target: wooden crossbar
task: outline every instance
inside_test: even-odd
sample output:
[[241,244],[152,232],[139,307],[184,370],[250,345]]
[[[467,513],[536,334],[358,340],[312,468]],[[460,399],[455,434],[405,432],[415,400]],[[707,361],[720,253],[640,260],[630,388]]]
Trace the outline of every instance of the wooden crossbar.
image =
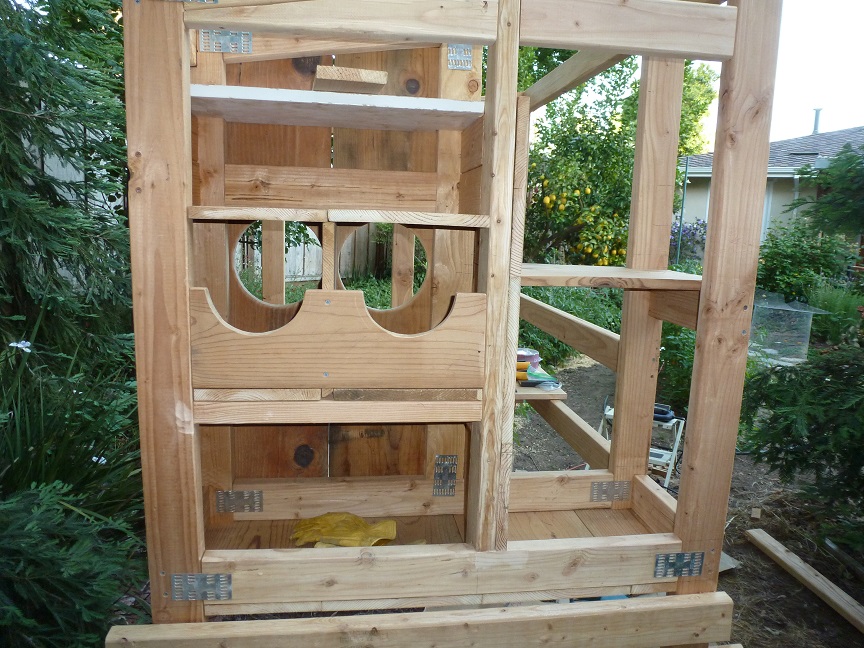
[[532,406],[567,443],[590,465],[595,468],[609,468],[610,442],[604,438],[577,414],[561,401],[553,401],[530,401]]
[[625,267],[609,267],[578,265],[524,264],[522,275],[522,286],[610,287],[637,290],[699,290],[701,283],[701,276],[668,270],[644,270]]

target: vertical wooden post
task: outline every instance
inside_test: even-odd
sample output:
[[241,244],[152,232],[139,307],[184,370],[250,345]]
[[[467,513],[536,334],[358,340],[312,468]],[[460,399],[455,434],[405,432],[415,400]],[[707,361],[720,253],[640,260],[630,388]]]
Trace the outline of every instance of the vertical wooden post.
[[675,529],[683,544],[683,551],[705,551],[703,575],[679,579],[678,594],[715,591],[725,525],[745,371],[756,275],[769,146],[769,131],[779,35],[781,0],[731,0],[729,4],[739,7],[734,56],[723,65],[704,266],[690,404]]
[[505,549],[507,540],[507,513],[511,464],[508,449],[512,449],[512,430],[515,386],[515,347],[508,346],[508,297],[510,286],[510,268],[515,148],[520,0],[500,0],[498,6],[497,39],[488,52],[487,90],[484,119],[484,143],[481,198],[481,211],[491,216],[491,225],[481,238],[478,289],[487,293],[486,360],[486,378],[484,386],[483,420],[472,435],[466,527],[466,540],[480,551]]
[[203,620],[202,602],[171,601],[171,574],[199,572],[204,548],[204,532],[198,434],[192,416],[192,394],[187,277],[190,239],[186,210],[191,203],[191,121],[189,91],[189,45],[183,22],[183,5],[156,0],[126,1],[124,7],[128,151],[130,172],[129,205],[140,432],[153,620],[157,622],[186,622]]
[[[667,269],[676,173],[684,64],[683,60],[643,57],[640,85],[627,266],[636,269]],[[646,473],[651,437],[659,358],[662,322],[649,316],[650,296],[649,291],[625,291],[623,306],[615,403],[615,416],[609,468],[614,472],[616,480],[630,481],[634,476]]]
[[285,223],[281,221],[262,221],[262,230],[261,260],[262,266],[262,297],[265,302],[272,304],[285,304]]

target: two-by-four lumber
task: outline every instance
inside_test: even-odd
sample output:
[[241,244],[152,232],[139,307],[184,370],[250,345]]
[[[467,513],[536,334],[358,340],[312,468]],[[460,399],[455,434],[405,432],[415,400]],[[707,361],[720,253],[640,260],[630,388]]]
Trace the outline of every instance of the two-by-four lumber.
[[864,634],[864,607],[813,567],[806,563],[797,555],[761,529],[752,529],[745,532],[746,537],[764,552],[786,571],[815,594],[857,629]]
[[623,267],[577,265],[524,264],[522,272],[522,286],[555,286],[620,288],[634,290],[681,290],[690,291],[699,290],[701,283],[701,276],[671,270],[643,269]]
[[571,346],[616,372],[618,360],[619,335],[546,304],[523,293],[520,297],[521,304],[520,317],[562,342]]
[[647,475],[638,475],[632,480],[631,495],[631,510],[642,523],[653,533],[669,533],[673,530],[677,503],[674,497]]
[[[596,49],[627,54],[658,55],[725,61],[732,54],[736,24],[735,8],[662,0],[572,0],[532,0],[511,23],[521,33],[520,44],[524,46],[585,50]],[[186,27],[193,29],[231,29],[301,37],[382,41],[412,39],[426,43],[471,43],[477,45],[491,45],[496,39],[496,16],[500,2],[493,0],[368,0],[347,4],[340,0],[310,0],[261,6],[238,7],[189,4],[185,15]]]
[[340,648],[350,644],[369,648],[403,648],[408,645],[418,648],[461,648],[468,645],[480,648],[564,648],[576,645],[590,645],[595,648],[656,648],[680,645],[699,637],[713,642],[728,639],[731,633],[732,601],[724,592],[684,597],[636,598],[628,600],[562,603],[501,608],[419,612],[322,618],[255,621],[230,621],[206,624],[176,624],[168,626],[114,626],[105,646],[131,648],[217,648],[227,643],[236,648],[301,645],[307,648]]
[[373,94],[381,91],[387,83],[387,71],[337,66],[318,66],[313,84],[313,90],[328,92],[348,92]]
[[225,164],[225,205],[239,207],[278,207],[316,209],[355,209],[359,204],[371,209],[435,212],[437,197],[437,174],[429,172],[391,171],[385,172],[362,169],[262,166]]
[[573,89],[589,80],[593,77],[623,60],[625,56],[617,54],[611,54],[607,51],[580,51],[536,82],[525,91],[530,100],[530,110],[533,111],[547,104],[563,94]]
[[483,114],[483,102],[435,98],[356,94],[285,89],[193,84],[190,89],[193,114],[220,117],[229,122],[353,128],[363,129],[413,131],[463,130]]
[[221,55],[226,63],[237,63],[283,59],[290,59],[326,55],[335,55],[347,53],[375,52],[435,46],[435,43],[421,43],[403,38],[378,41],[355,41],[340,39],[294,37],[286,35],[270,35],[256,32],[253,37],[253,51],[249,53],[235,52],[226,52]]
[[768,153],[770,121],[779,36],[781,0],[729,0],[740,10],[734,57],[722,68],[708,226],[695,355],[675,528],[684,543],[684,551],[705,551],[703,575],[679,580],[678,593],[710,591],[716,587],[737,438],[758,259]]
[[547,511],[558,511],[595,508],[610,508],[610,501],[592,501],[591,492],[594,483],[612,481],[613,475],[605,470],[595,470],[573,471],[559,471],[515,472],[511,478],[510,493],[510,512]]
[[192,197],[191,126],[188,91],[189,75],[189,42],[182,23],[183,5],[156,1],[136,2],[128,0],[122,9],[128,21],[124,34],[125,52],[129,193],[129,212],[139,418],[153,620],[159,623],[203,620],[202,602],[179,602],[171,599],[171,574],[198,572],[204,547],[203,506],[197,429],[192,416],[192,384],[190,359],[189,298],[186,287],[189,262],[189,226],[183,217]]
[[[684,60],[643,57],[640,85],[626,270],[666,272],[675,189],[684,71]],[[651,293],[644,291],[625,291],[622,308],[621,337],[615,395],[615,412],[609,468],[618,480],[631,481],[635,475],[645,474],[650,449],[659,362],[662,321],[649,317]]]
[[490,216],[490,227],[480,232],[478,257],[478,290],[487,293],[485,329],[486,359],[482,423],[471,434],[469,489],[467,501],[466,541],[480,551],[504,550],[507,545],[507,502],[512,464],[512,435],[514,415],[515,367],[515,344],[510,344],[510,321],[508,305],[511,285],[510,269],[513,215],[513,202],[517,117],[517,84],[520,0],[499,0],[497,5],[496,38],[487,55],[487,91],[483,121],[484,141],[481,172],[480,212]]
[[533,407],[566,442],[591,466],[595,468],[608,468],[610,457],[610,442],[601,435],[563,402],[551,401],[529,401]]
[[699,291],[680,291],[658,290],[651,293],[649,308],[649,315],[654,318],[694,330],[697,328],[699,304]]

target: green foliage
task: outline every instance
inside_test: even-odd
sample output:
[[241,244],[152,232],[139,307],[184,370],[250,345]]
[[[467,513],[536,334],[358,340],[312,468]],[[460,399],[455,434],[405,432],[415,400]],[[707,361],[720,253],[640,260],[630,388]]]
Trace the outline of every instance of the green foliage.
[[864,417],[864,350],[858,347],[845,346],[813,357],[806,362],[792,367],[764,368],[751,377],[744,399],[742,414],[745,441],[757,460],[765,462],[786,481],[805,477],[804,490],[813,498],[817,513],[822,516],[829,529],[860,550],[864,548],[864,426],[860,425]]
[[0,340],[13,341],[32,328],[45,308],[48,312],[40,332],[42,344],[69,352],[81,346],[95,362],[111,362],[117,342],[114,333],[131,330],[128,271],[128,235],[125,229],[122,202],[125,167],[124,112],[122,102],[122,32],[115,19],[119,4],[110,0],[57,0],[28,3],[0,0],[0,259]]
[[[560,287],[526,287],[521,290],[524,294],[604,328],[616,332],[620,332],[621,310],[623,295],[621,290],[604,288],[599,289]],[[520,324],[519,337],[519,346],[538,350],[544,363],[553,366],[559,365],[577,353],[574,349],[523,320]]]
[[795,201],[789,206],[789,210],[803,208],[803,214],[810,219],[814,227],[826,232],[837,232],[848,235],[854,238],[864,232],[864,145],[855,150],[850,144],[846,144],[825,169],[817,169],[809,165],[802,168],[801,175],[805,186],[815,187],[819,190],[813,195],[804,196]]
[[362,290],[364,293],[364,300],[367,307],[378,309],[390,309],[392,302],[392,284],[390,279],[379,279],[369,276],[342,279],[347,290]]
[[862,333],[862,312],[864,312],[864,295],[852,291],[848,284],[833,285],[826,281],[819,281],[806,294],[808,303],[812,306],[828,311],[827,313],[814,315],[811,328],[811,339],[832,344],[857,343]]
[[101,646],[110,624],[123,609],[120,600],[132,584],[142,582],[146,575],[140,554],[140,543],[125,525],[86,509],[82,498],[74,495],[68,485],[54,483],[30,488],[0,499],[0,645],[42,648],[93,647]]
[[660,358],[661,362],[658,377],[658,385],[657,392],[659,401],[670,405],[677,412],[682,413],[688,410],[695,346],[696,333],[692,330],[664,321],[662,329],[662,337]]
[[810,289],[822,278],[829,280],[843,278],[852,260],[851,247],[842,236],[816,233],[805,219],[796,217],[788,227],[779,227],[771,229],[761,247],[757,279],[757,286],[762,289],[782,294],[789,300],[804,298]]

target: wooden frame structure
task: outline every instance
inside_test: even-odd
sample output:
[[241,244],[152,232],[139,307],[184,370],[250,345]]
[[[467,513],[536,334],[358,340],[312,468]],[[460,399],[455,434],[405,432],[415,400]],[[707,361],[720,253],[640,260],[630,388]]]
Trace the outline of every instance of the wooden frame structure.
[[[700,646],[730,638],[731,600],[716,589],[755,281],[781,0],[730,0],[728,4],[680,0],[221,0],[217,5],[156,0],[124,2],[133,281],[139,404],[154,626],[112,628],[109,646],[276,646],[540,646]],[[522,265],[529,112],[631,54],[643,55],[627,268]],[[593,468],[583,472],[512,473],[515,349],[520,316],[617,371],[615,431],[610,444],[559,400],[519,392]],[[666,269],[685,57],[723,61],[708,237],[702,278]],[[697,328],[697,346],[679,500],[670,497],[646,475],[662,320]],[[393,223],[393,310],[369,311],[358,293],[344,290],[337,266],[340,247],[362,223]],[[295,520],[342,509],[369,518],[397,518],[394,546],[322,549],[293,547],[289,536]],[[521,285],[612,286],[625,289],[621,336],[520,295]],[[322,284],[298,305],[283,304],[284,222],[304,222],[317,232],[323,251]],[[233,246],[249,221],[261,220],[265,303],[256,301],[242,288],[231,264]],[[574,57],[520,96],[515,89],[519,45],[579,49]],[[207,623],[216,615],[426,608],[423,612],[337,618]],[[200,51],[196,31],[251,31],[253,53]],[[452,606],[492,606],[624,594],[628,599],[449,611]],[[427,250],[427,278],[415,295],[412,286],[414,238]],[[473,65],[448,65],[448,43],[474,45]],[[479,47],[489,45],[486,97],[480,98]],[[453,470],[443,487],[435,468],[443,456]],[[315,90],[316,69],[334,64],[350,71],[328,72]]]

